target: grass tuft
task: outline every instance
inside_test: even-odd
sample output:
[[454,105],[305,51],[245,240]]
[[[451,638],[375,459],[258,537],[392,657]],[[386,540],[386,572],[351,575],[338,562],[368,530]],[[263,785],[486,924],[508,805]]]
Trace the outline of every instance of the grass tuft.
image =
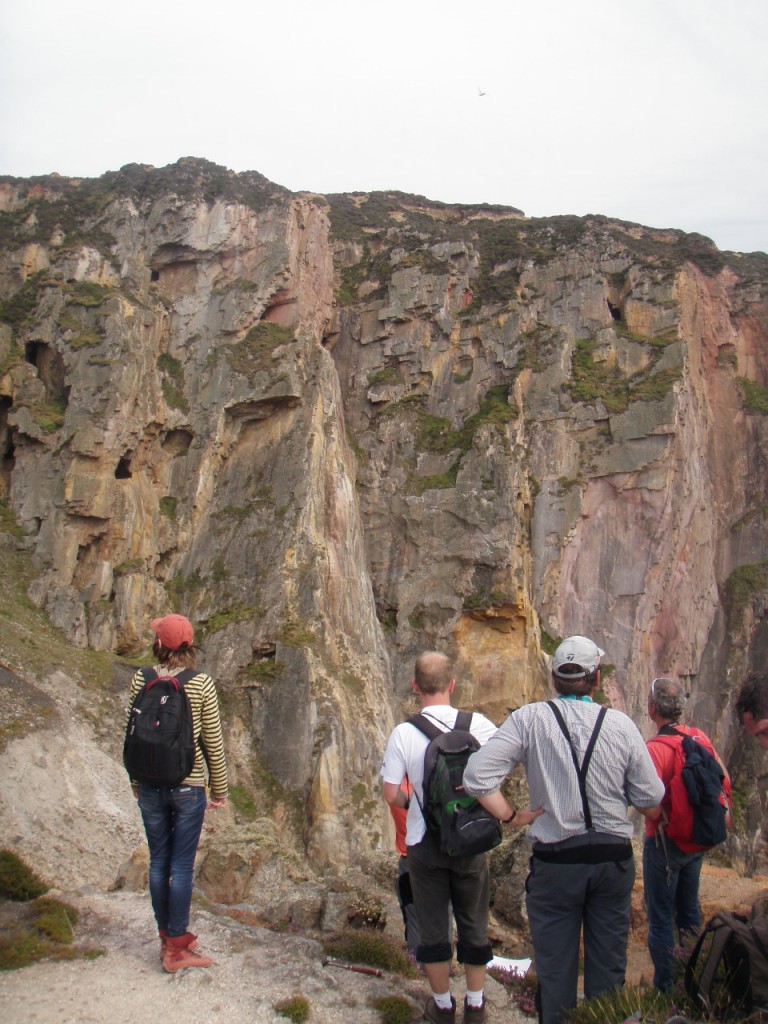
[[400,942],[371,929],[360,929],[342,932],[327,939],[324,945],[325,952],[330,956],[350,962],[372,966],[411,977],[416,977],[418,973],[415,967],[410,961]]
[[278,1001],[273,1007],[276,1013],[294,1022],[294,1024],[302,1024],[309,1018],[309,1002],[303,995],[298,995]]
[[414,1017],[414,1008],[412,1003],[403,996],[382,996],[371,999],[371,1006],[379,1012],[381,1024],[410,1024]]

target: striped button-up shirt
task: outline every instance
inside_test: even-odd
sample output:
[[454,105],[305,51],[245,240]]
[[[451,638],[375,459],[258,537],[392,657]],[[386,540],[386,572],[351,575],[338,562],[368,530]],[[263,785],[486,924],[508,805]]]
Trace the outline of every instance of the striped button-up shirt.
[[[530,826],[529,839],[541,843],[554,843],[587,833],[576,770],[568,742],[546,702],[537,702],[515,710],[482,748],[471,756],[464,773],[465,790],[476,797],[495,792],[516,764],[523,763],[527,775],[531,808],[545,810]],[[586,791],[594,831],[613,836],[631,839],[634,828],[627,815],[628,805],[641,809],[653,807],[661,801],[664,791],[640,732],[628,716],[616,710],[608,710],[590,760],[586,777]],[[557,703],[566,722],[581,765],[601,707],[591,701],[559,699]]]
[[[211,797],[226,797],[228,792],[228,780],[217,693],[213,679],[204,672],[199,672],[187,682],[185,689],[189,698],[192,714],[196,749],[194,766],[189,776],[183,781],[183,785],[206,786],[206,767],[209,778]],[[128,719],[132,704],[144,684],[144,679],[140,670],[132,678],[129,697]],[[158,675],[179,674],[180,668],[170,671],[167,667],[159,665],[154,667]]]

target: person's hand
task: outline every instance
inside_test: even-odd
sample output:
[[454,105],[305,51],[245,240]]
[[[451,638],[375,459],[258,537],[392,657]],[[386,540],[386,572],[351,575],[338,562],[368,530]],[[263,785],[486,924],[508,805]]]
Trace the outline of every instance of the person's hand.
[[139,795],[139,788],[138,784],[132,784],[131,787],[134,799],[138,801]]
[[543,808],[533,810],[531,809],[517,810],[513,818],[510,823],[515,826],[525,826],[530,824],[537,818],[545,812]]
[[227,797],[215,797],[211,796],[208,803],[207,810],[214,810],[222,808],[226,805],[227,801]]

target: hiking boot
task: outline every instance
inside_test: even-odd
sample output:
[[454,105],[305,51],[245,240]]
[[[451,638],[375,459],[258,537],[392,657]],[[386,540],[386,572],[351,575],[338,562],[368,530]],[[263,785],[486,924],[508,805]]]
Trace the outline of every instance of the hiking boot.
[[423,1020],[429,1021],[433,1024],[455,1024],[456,1020],[456,1001],[452,996],[451,1000],[452,1004],[451,1009],[442,1009],[437,1006],[434,997],[430,997],[425,1006],[423,1016]]
[[206,968],[212,964],[212,958],[192,949],[192,944],[197,945],[195,936],[191,933],[177,937],[168,937],[165,941],[165,949],[162,960],[163,970],[169,973],[174,973],[181,969],[189,967]]
[[[161,929],[159,932],[161,943],[161,949],[160,954],[162,959],[166,952],[167,947],[168,933],[166,929]],[[186,948],[193,951],[198,947],[198,936],[193,933],[187,933],[191,938]]]
[[485,998],[480,1007],[469,1005],[465,996],[464,1005],[464,1016],[463,1018],[464,1024],[483,1024],[486,1018]]

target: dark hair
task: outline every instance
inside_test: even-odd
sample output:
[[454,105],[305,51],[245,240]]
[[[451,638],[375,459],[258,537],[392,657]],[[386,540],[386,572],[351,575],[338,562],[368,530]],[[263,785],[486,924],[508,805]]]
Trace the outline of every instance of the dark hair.
[[[572,663],[565,663],[559,667],[558,673],[552,672],[553,685],[559,694],[565,696],[589,696],[597,685],[599,673],[599,667],[590,673],[584,674],[583,666]],[[569,675],[576,676],[576,678],[567,679]]]
[[416,660],[414,678],[418,689],[421,693],[430,695],[446,692],[454,675],[450,660],[443,654],[436,652],[424,652]]
[[162,643],[156,637],[153,643],[153,652],[159,664],[166,666],[177,668],[195,668],[196,662],[196,650],[194,646],[186,643],[182,644],[179,648],[173,649],[168,648],[161,644]]
[[757,721],[768,718],[768,675],[760,673],[752,673],[746,677],[739,692],[735,706],[739,721],[742,722],[744,713],[750,713],[753,719]]

